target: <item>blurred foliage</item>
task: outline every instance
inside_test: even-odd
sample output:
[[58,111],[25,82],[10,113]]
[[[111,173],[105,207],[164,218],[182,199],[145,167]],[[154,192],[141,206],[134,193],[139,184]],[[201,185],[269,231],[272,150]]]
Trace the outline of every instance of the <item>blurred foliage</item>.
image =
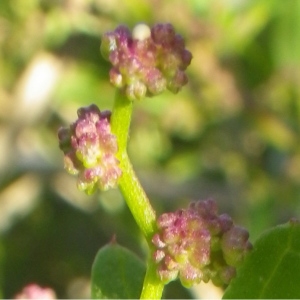
[[[0,2],[0,226],[1,239],[0,286],[5,298],[11,297],[29,282],[52,286],[60,297],[74,298],[89,297],[89,279],[92,262],[99,248],[108,242],[115,232],[120,244],[134,250],[141,257],[145,257],[145,245],[119,193],[115,191],[88,197],[75,190],[75,180],[64,172],[56,135],[58,127],[73,121],[78,107],[95,102],[101,109],[111,109],[115,90],[108,83],[109,65],[99,56],[100,35],[123,22],[131,27],[138,22],[170,22],[186,39],[187,48],[193,53],[192,63],[188,71],[190,82],[177,96],[169,93],[135,104],[129,149],[134,166],[158,213],[184,206],[191,200],[213,197],[219,204],[221,211],[231,213],[235,221],[248,228],[253,241],[264,229],[300,215],[300,145],[299,140],[300,104],[299,100],[300,86],[300,1],[262,0],[164,0],[123,0],[5,0]],[[190,298],[187,291],[172,283],[167,288],[165,298]],[[202,293],[193,289],[192,296],[200,298]]]

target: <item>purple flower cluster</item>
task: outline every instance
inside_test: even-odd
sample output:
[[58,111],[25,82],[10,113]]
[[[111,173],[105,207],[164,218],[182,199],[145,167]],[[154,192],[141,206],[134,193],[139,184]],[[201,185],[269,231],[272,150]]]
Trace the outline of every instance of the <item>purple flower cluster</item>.
[[50,288],[46,287],[41,287],[38,285],[34,283],[32,283],[22,288],[24,289],[13,298],[16,299],[57,299],[56,296],[55,292]]
[[159,277],[165,284],[179,277],[182,284],[186,287],[190,287],[194,284],[211,280],[215,285],[220,286],[229,283],[236,273],[236,267],[240,265],[248,251],[253,247],[248,240],[249,236],[248,232],[243,228],[234,225],[232,219],[226,214],[218,215],[218,209],[215,201],[209,200],[194,202],[185,210],[180,210],[173,213],[165,213],[160,216],[158,220],[158,232],[153,237],[152,242],[155,246],[154,259],[158,266],[157,271]]
[[167,89],[176,94],[188,80],[184,71],[191,62],[192,56],[190,52],[185,49],[185,44],[183,38],[177,34],[171,24],[156,24],[150,29],[146,24],[138,24],[131,33],[129,29],[125,26],[119,26],[112,32],[108,32],[102,37],[101,50],[103,56],[110,61],[113,67],[110,71],[110,80],[113,85],[122,89],[130,100],[141,99],[146,96],[156,95]]
[[101,112],[95,104],[84,108],[80,108],[77,113],[79,118],[68,128],[60,128],[58,133],[60,149],[65,153],[64,159],[65,169],[72,174],[78,174],[78,188],[88,194],[92,194],[98,187],[102,190],[106,190],[117,185],[118,178],[122,175],[119,166],[119,162],[115,156],[118,150],[116,137],[111,132],[109,118],[110,120],[110,112],[107,111]]

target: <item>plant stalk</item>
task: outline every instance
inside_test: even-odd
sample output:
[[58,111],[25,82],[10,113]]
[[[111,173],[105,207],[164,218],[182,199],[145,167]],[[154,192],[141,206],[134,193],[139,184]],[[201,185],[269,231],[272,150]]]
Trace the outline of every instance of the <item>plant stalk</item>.
[[[125,95],[120,91],[117,91],[114,105],[111,117],[111,126],[112,132],[116,135],[118,142],[118,149],[117,158],[119,159],[122,172],[122,176],[119,180],[119,187],[134,218],[144,235],[151,250],[151,241],[153,234],[157,231],[156,222],[156,217],[155,212],[133,169],[129,158],[127,154],[127,145],[132,113],[133,107],[133,103],[127,99]],[[156,274],[156,267],[152,259],[149,257],[147,270],[140,299],[161,299],[164,285],[159,279]]]
[[117,91],[116,94],[115,101],[111,117],[111,126],[112,132],[116,135],[118,142],[118,149],[117,158],[119,159],[122,172],[122,176],[119,180],[119,187],[134,218],[148,242],[149,243],[156,229],[156,216],[148,198],[139,181],[133,169],[129,158],[127,154],[127,148],[128,136],[131,120],[133,105],[121,91]]
[[151,258],[149,260],[145,277],[142,292],[140,298],[141,299],[161,299],[164,287],[164,285],[161,281],[157,276],[156,271],[156,266]]

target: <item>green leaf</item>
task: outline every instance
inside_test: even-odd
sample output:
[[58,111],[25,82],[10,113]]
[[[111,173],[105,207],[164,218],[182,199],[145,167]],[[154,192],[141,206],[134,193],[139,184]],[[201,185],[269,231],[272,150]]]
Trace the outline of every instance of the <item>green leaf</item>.
[[238,271],[237,277],[233,280],[225,292],[223,299],[234,299],[238,298],[243,299],[247,298],[256,299],[275,299],[286,298],[284,299],[300,298],[300,287],[299,283],[300,271],[300,221],[292,220],[286,224],[275,227],[263,234],[255,243],[253,252],[248,256],[244,264]]
[[113,242],[99,250],[92,267],[92,280],[91,295],[93,299],[138,299],[141,293],[145,271],[145,266],[143,263],[135,254]]

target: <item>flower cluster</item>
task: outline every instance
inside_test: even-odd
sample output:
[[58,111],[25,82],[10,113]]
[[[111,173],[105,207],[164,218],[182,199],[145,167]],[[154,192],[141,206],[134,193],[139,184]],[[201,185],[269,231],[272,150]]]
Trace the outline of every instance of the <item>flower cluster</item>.
[[14,299],[57,299],[55,293],[51,288],[45,287],[44,288],[34,283],[33,283],[24,287],[22,291],[15,296]]
[[80,108],[77,113],[79,118],[68,128],[60,128],[58,133],[59,141],[59,145],[61,149],[65,154],[64,159],[65,169],[72,174],[78,174],[78,188],[84,191],[88,194],[92,194],[98,187],[102,190],[106,190],[111,187],[115,187],[117,183],[118,179],[121,175],[121,171],[119,167],[119,162],[115,156],[118,150],[116,137],[111,132],[109,118],[110,120],[110,112],[107,111],[101,112],[95,104],[88,107]]
[[234,225],[232,219],[226,214],[218,215],[218,209],[214,200],[209,200],[194,202],[185,210],[180,210],[173,213],[166,213],[160,216],[158,220],[158,225],[159,231],[154,236],[152,240],[155,247],[154,259],[158,266],[157,271],[160,278],[163,282],[167,283],[179,277],[182,284],[187,287],[191,287],[194,283],[207,282],[210,280],[216,285],[220,286],[229,283],[236,273],[236,268],[243,260],[246,254],[252,247],[248,240],[249,236],[248,232],[243,228]]
[[129,29],[125,26],[118,26],[115,31],[106,33],[102,38],[101,49],[102,55],[111,62],[113,67],[110,71],[110,80],[113,85],[124,90],[127,96],[131,100],[140,99],[146,96],[150,96],[158,94],[167,89],[176,93],[188,82],[187,77],[184,71],[191,62],[192,56],[190,52],[185,49],[185,44],[183,38],[177,34],[171,24],[156,24],[150,29],[146,24],[138,24],[131,33]]

